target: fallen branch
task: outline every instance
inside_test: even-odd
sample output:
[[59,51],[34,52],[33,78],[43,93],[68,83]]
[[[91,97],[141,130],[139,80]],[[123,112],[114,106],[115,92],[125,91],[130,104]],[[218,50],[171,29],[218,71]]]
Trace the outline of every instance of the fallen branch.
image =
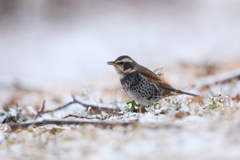
[[90,107],[91,107],[92,111],[91,110],[91,115],[95,114],[99,114],[103,111],[109,114],[116,115],[122,115],[121,113],[117,113],[121,111],[120,109],[114,109],[102,107],[100,107],[93,105],[83,103],[77,100],[76,100],[74,96],[71,97],[73,97],[73,101],[66,104],[55,109],[43,111],[42,110],[41,114],[54,112],[62,109],[67,107],[72,104],[79,104],[87,108]]
[[45,101],[44,99],[43,104],[41,110],[39,111],[34,119],[35,121],[38,117],[42,117],[40,116],[44,113],[45,105]]
[[223,84],[232,82],[234,80],[240,80],[240,69],[237,70],[224,73],[212,76],[208,76],[204,78],[199,79],[200,85],[199,84],[199,89],[202,90],[209,89],[211,86],[219,84]]
[[61,118],[66,118],[70,117],[79,118],[92,119],[94,118],[89,117],[81,116],[69,114],[70,115],[68,115]]
[[18,129],[26,129],[30,126],[36,127],[50,124],[61,125],[72,125],[70,124],[79,125],[84,125],[91,124],[95,126],[105,128],[109,127],[110,129],[116,126],[121,126],[125,127],[129,125],[132,125],[137,122],[124,122],[120,123],[104,122],[100,121],[100,122],[87,121],[71,120],[45,120],[36,122],[18,123],[14,123],[8,124],[11,129],[11,131],[16,131]]

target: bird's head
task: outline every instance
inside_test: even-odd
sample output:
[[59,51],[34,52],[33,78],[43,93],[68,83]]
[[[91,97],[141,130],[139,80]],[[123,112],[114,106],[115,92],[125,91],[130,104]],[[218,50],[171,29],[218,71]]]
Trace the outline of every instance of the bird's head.
[[125,75],[133,72],[136,71],[136,68],[138,64],[130,57],[128,56],[121,56],[119,57],[114,61],[107,62],[107,64],[112,65],[114,66],[116,70],[120,77],[121,78]]

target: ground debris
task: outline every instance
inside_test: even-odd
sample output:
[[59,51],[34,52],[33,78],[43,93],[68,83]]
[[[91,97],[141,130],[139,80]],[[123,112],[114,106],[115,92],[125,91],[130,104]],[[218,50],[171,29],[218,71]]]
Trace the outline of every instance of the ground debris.
[[125,127],[129,125],[133,125],[135,123],[133,122],[105,122],[89,121],[71,120],[45,120],[41,121],[28,122],[22,123],[11,123],[7,125],[11,128],[11,131],[15,131],[19,129],[26,129],[30,126],[36,127],[50,124],[61,125],[59,126],[66,125],[85,125],[89,124],[93,125],[97,127],[108,128],[106,127],[112,128],[116,126],[121,126]]

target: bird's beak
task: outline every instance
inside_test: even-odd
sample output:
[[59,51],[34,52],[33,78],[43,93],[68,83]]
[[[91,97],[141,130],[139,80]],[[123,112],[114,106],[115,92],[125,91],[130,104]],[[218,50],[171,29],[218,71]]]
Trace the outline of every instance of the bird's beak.
[[115,62],[111,61],[106,63],[109,65],[111,65],[116,66],[117,64]]

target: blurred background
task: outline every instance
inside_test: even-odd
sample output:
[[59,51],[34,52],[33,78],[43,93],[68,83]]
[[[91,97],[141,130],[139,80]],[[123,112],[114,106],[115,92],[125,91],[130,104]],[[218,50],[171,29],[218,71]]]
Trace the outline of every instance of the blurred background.
[[40,0],[36,1],[28,0],[0,0],[0,85],[4,86],[19,82],[29,85],[37,86],[41,86],[58,82],[87,82],[100,80],[104,83],[111,77],[118,79],[117,74],[111,66],[106,65],[107,61],[114,60],[121,55],[129,55],[139,63],[153,69],[160,65],[167,70],[177,68],[180,66],[216,66],[224,68],[226,71],[231,69],[230,64],[235,63],[240,57],[240,9],[240,1],[236,0],[170,0],[149,1],[137,0],[115,1],[79,0]]

